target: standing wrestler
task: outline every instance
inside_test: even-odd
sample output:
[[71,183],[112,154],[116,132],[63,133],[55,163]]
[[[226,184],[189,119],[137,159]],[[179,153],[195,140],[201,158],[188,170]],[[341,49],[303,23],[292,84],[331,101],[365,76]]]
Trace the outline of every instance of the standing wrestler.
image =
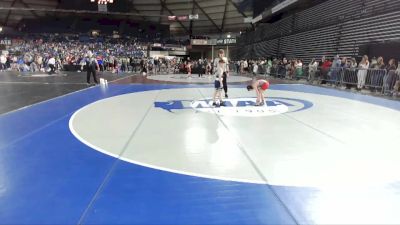
[[223,49],[219,49],[218,53],[218,57],[214,60],[214,68],[217,68],[217,66],[220,66],[220,60],[223,60],[224,62],[222,66],[223,74],[222,78],[223,80],[223,87],[225,95],[225,98],[228,98],[228,93],[227,78],[229,75],[229,71],[228,60],[224,55],[224,51]]
[[[217,65],[215,75],[215,79],[214,84],[215,90],[213,98],[213,106],[219,107],[221,106],[225,106],[225,104],[222,99],[223,80],[223,68],[225,63],[226,62],[222,59],[221,58]],[[217,101],[218,99],[218,103]]]

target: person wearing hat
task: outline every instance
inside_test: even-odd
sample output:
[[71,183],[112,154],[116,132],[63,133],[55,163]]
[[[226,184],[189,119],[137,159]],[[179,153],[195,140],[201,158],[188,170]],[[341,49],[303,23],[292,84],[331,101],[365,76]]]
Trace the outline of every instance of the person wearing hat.
[[264,91],[268,89],[269,87],[269,82],[266,80],[261,79],[259,80],[254,79],[251,85],[248,85],[247,88],[248,91],[255,90],[257,95],[256,106],[262,106],[265,104],[264,97]]

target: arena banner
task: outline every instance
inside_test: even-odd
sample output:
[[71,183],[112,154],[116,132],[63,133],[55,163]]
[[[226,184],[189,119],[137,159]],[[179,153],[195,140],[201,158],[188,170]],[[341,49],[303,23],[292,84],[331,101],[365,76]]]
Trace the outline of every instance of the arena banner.
[[191,45],[204,45],[202,46],[206,45],[208,46],[212,45],[216,45],[216,40],[214,39],[191,39]]
[[236,44],[236,38],[226,38],[224,39],[217,39],[216,42],[217,45],[229,45]]
[[0,42],[1,45],[5,45],[8,46],[12,44],[11,40],[7,39],[1,39]]

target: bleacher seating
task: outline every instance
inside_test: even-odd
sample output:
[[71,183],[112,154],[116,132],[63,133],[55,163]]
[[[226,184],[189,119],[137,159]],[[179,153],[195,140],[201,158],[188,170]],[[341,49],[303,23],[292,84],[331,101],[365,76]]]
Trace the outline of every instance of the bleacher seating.
[[323,56],[332,57],[335,55],[335,49],[336,45],[337,33],[338,28],[334,26],[323,28],[304,32],[288,36],[286,36],[281,39],[279,52],[284,55],[288,58],[298,58],[307,61],[314,57],[319,57]]
[[296,14],[295,30],[300,31],[307,29],[314,28],[322,24],[331,24],[340,19],[344,19],[350,16],[356,16],[361,14],[362,4],[362,0],[353,0],[349,1],[337,0],[329,0],[331,1],[326,1],[320,4]]
[[[332,57],[337,54],[344,56],[358,56],[359,46],[374,41],[381,41],[400,40],[400,16],[399,12],[400,6],[397,1],[389,0],[355,0],[349,1],[333,0],[329,0],[311,8],[287,17],[275,23],[271,24],[260,25],[255,32],[245,33],[238,41],[239,47],[233,58],[238,59],[250,55],[256,58],[264,58],[272,56],[284,55],[289,58],[298,58],[307,61],[315,57],[325,56]],[[246,54],[245,49],[254,51]],[[247,48],[244,46],[252,46]]]

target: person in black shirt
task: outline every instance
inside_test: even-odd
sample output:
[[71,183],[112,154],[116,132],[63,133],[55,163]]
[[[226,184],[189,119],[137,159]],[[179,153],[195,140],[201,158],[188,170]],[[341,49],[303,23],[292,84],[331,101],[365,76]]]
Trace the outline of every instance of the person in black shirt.
[[100,70],[99,69],[99,66],[97,61],[96,59],[90,51],[87,56],[88,56],[86,60],[87,78],[87,84],[90,85],[90,78],[92,74],[95,84],[98,84],[98,81],[96,75],[96,71]]

